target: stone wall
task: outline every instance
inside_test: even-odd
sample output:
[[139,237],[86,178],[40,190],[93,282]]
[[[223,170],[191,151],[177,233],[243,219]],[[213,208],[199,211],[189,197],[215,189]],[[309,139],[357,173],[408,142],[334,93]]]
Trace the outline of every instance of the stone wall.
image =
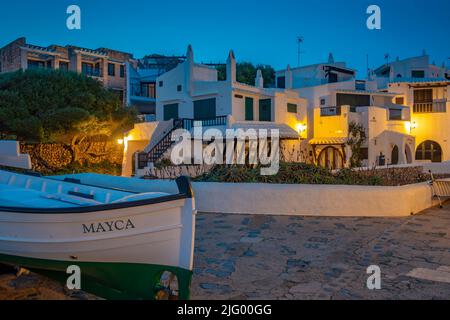
[[21,51],[20,47],[25,45],[25,38],[20,38],[0,49],[0,63],[1,67],[0,71],[2,73],[15,71],[21,68]]
[[172,165],[166,166],[149,168],[145,176],[160,179],[175,179],[181,176],[187,176],[193,178],[197,177],[206,173],[210,171],[214,167],[211,165],[181,165],[177,166]]
[[[73,159],[72,152],[69,146],[61,144],[21,144],[21,153],[27,153],[31,156],[32,166],[33,170],[44,173],[50,173],[66,169],[72,165]],[[115,166],[120,166],[122,163],[123,151],[123,147],[114,141],[96,141],[88,143],[86,142],[81,144],[80,149],[86,151],[81,153],[80,160],[80,165],[84,165],[88,171],[90,165],[94,165],[107,162]]]

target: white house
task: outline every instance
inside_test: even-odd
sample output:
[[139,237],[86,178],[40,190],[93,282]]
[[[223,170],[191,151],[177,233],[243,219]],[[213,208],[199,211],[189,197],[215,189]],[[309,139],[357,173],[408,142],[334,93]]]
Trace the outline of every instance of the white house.
[[334,57],[330,54],[328,62],[292,69],[281,70],[276,73],[278,86],[296,90],[300,95],[308,100],[308,117],[309,121],[308,141],[310,146],[311,162],[332,168],[338,168],[349,165],[352,154],[351,148],[348,143],[350,123],[363,125],[367,139],[359,151],[364,165],[370,166],[382,164],[402,164],[411,163],[413,159],[412,155],[415,145],[414,138],[409,134],[410,122],[410,112],[408,107],[396,103],[396,93],[381,92],[376,90],[377,86],[375,82],[356,80],[356,71],[347,67],[344,62],[334,62]]
[[393,62],[387,63],[370,72],[369,76],[369,80],[375,80],[377,84],[377,89],[387,89],[389,83],[401,81],[406,81],[412,79],[448,79],[450,76],[444,62],[440,67],[434,64],[430,64],[428,55],[424,52],[421,56],[413,57],[401,60],[398,58]]
[[[185,123],[201,120],[203,126],[222,128],[247,129],[253,128],[278,129],[282,143],[282,148],[288,148],[300,159],[300,152],[301,138],[307,138],[307,116],[306,111],[307,101],[299,96],[299,93],[294,90],[271,88],[265,88],[261,71],[258,70],[254,86],[236,82],[236,61],[233,51],[229,52],[226,68],[226,80],[218,81],[218,71],[212,67],[195,63],[192,47],[189,45],[186,57],[186,61],[168,72],[158,77],[157,82],[158,87],[156,109],[156,121],[169,121],[173,119],[183,119]],[[188,124],[188,129],[193,125]]]
[[450,160],[450,115],[449,111],[450,103],[449,97],[450,87],[450,77],[444,63],[441,67],[429,63],[429,55],[425,55],[396,61],[382,66],[371,72],[370,77],[377,83],[380,88],[397,95],[396,103],[410,107],[411,113],[410,133],[416,139],[415,162],[427,161],[438,162]]
[[137,168],[142,171],[149,163],[156,162],[168,153],[173,144],[169,138],[174,129],[181,128],[192,130],[195,121],[202,124],[204,130],[211,128],[219,129],[225,133],[225,129],[241,129],[245,131],[252,129],[267,129],[270,135],[270,129],[278,129],[280,140],[281,159],[292,161],[306,161],[306,142],[308,126],[307,111],[307,100],[301,97],[297,91],[289,89],[275,88],[265,88],[261,71],[256,72],[255,85],[242,84],[236,81],[236,59],[232,51],[228,54],[226,69],[226,80],[218,81],[218,71],[213,67],[195,63],[192,47],[189,45],[185,61],[156,79],[156,122],[152,124],[152,134],[150,142],[145,149],[128,150],[128,154],[141,152]]

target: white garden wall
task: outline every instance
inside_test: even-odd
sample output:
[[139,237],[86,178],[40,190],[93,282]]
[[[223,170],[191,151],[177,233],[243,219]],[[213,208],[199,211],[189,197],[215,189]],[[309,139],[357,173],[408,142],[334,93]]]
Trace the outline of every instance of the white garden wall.
[[204,183],[193,183],[198,212],[223,213],[260,214],[322,216],[356,216],[379,217],[392,217],[407,216],[417,213],[434,205],[431,188],[427,183],[396,187],[360,186],[328,185],[304,185],[256,184]]
[[[432,188],[426,183],[422,183],[395,187],[373,186],[323,185],[301,185],[279,184],[193,182],[193,186],[195,197],[196,207],[199,212],[212,213],[292,215],[319,216],[353,216],[376,217],[400,217],[418,213],[437,204],[437,202],[432,200]],[[148,192],[155,191],[173,193],[178,192],[175,182],[171,180],[147,180],[132,178],[117,177],[95,174],[62,175],[58,178],[70,177],[80,179],[84,183],[112,187],[141,192]]]

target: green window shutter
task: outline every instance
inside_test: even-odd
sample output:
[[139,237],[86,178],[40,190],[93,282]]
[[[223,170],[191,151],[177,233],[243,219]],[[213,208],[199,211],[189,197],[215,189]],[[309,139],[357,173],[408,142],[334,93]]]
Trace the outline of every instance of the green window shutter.
[[259,121],[272,121],[271,108],[271,99],[263,99],[259,100]]
[[254,120],[253,107],[254,102],[253,98],[246,97],[245,100],[245,119],[246,121],[250,121]]
[[194,119],[197,120],[201,120],[212,119],[216,118],[216,98],[210,98],[212,99],[207,99],[194,101]]
[[164,121],[166,121],[172,119],[178,119],[179,117],[178,104],[176,103],[174,104],[170,104],[164,105]]
[[287,106],[287,112],[292,113],[297,113],[297,106],[296,104],[288,103]]
[[424,78],[425,76],[425,72],[422,70],[412,70],[411,74],[412,78]]

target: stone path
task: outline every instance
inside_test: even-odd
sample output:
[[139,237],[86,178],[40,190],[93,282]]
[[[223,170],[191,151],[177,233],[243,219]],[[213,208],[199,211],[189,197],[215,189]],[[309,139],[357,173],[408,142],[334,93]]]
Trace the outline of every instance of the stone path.
[[[199,214],[197,218],[197,231],[192,292],[192,299],[450,299],[450,204],[443,209],[432,208],[419,215],[403,218],[328,218],[281,216],[257,216],[214,214]],[[7,273],[0,276],[0,299],[89,299],[95,297],[82,293],[69,293],[59,285],[43,277],[33,274],[16,277]],[[369,265],[378,265],[381,270],[381,290],[369,290],[366,286],[367,277],[366,270]]]
[[[419,215],[406,218],[333,218],[269,216],[218,215],[202,214],[198,215],[194,276],[192,294],[194,299],[402,299],[450,299],[450,237],[450,205],[441,210],[434,207]],[[366,284],[369,275],[365,272],[369,265],[378,265],[381,270],[381,290],[368,290]],[[422,271],[417,276],[417,267]],[[406,275],[416,269],[415,273]]]

